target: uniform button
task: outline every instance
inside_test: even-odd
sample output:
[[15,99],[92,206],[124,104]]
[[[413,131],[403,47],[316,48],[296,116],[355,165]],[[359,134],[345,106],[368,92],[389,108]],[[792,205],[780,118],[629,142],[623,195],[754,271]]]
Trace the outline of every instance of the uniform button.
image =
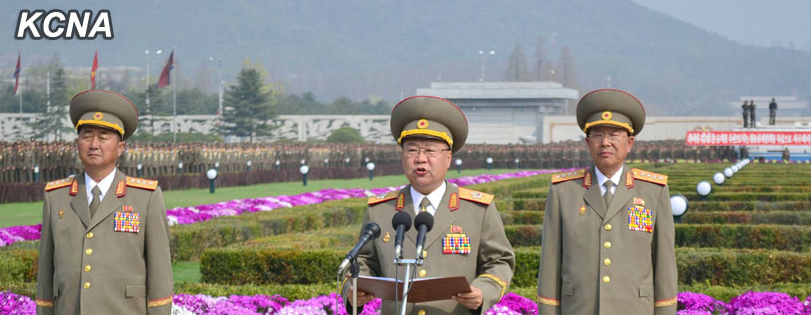
[[90,265],[86,265],[84,268],[85,271],[87,272],[91,271],[91,267]]
[[424,250],[422,253],[423,258],[427,257],[427,251]]
[[606,231],[611,231],[612,229],[612,225],[609,223],[604,226],[604,227]]
[[604,244],[604,248],[608,249],[611,248],[612,245],[611,242],[607,241]]
[[88,249],[87,248],[85,252],[87,255],[91,255],[93,251],[91,251],[93,250],[89,248]]
[[91,285],[90,282],[85,282],[83,286],[85,290],[86,289],[90,289]]
[[424,315],[426,314],[425,310],[419,310],[418,313],[418,315]]
[[611,280],[609,276],[604,276],[603,281],[605,283],[609,283]]
[[604,259],[604,264],[607,266],[611,265],[611,260],[609,258],[605,258],[607,259]]
[[88,239],[92,239],[94,235],[94,233],[92,232],[88,232],[86,236],[87,236]]
[[423,269],[424,270],[420,270],[419,272],[419,276],[421,277],[425,277],[427,275],[427,271]]

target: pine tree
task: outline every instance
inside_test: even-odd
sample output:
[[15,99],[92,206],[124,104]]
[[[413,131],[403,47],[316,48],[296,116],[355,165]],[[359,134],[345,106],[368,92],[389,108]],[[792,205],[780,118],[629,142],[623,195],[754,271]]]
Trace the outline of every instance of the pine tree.
[[263,88],[265,82],[258,70],[243,68],[238,75],[236,84],[228,88],[223,99],[224,106],[221,124],[217,128],[217,132],[224,136],[248,137],[251,143],[257,137],[269,135],[274,128],[270,120],[275,117],[275,99],[271,93]]
[[65,71],[58,67],[52,80],[50,97],[49,101],[50,105],[46,107],[45,112],[41,113],[39,118],[30,124],[36,138],[45,138],[46,141],[48,136],[54,136],[54,140],[58,140],[62,138],[63,134],[67,134],[73,130],[65,124],[64,120],[68,118],[67,109],[69,102]]
[[505,81],[530,81],[526,58],[523,52],[523,50],[520,44],[516,44],[514,47],[513,52],[511,53],[507,68],[505,72]]
[[557,68],[557,72],[558,82],[562,83],[564,87],[575,89],[579,88],[578,87],[574,62],[569,49],[567,45],[562,48],[561,54],[558,61]]

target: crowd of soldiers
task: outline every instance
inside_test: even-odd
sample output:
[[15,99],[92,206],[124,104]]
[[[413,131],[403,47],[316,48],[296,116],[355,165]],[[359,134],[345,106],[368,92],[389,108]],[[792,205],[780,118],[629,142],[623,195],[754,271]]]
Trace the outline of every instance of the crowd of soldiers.
[[[159,175],[185,173],[202,173],[211,168],[216,168],[221,172],[242,172],[252,170],[297,169],[305,163],[310,167],[365,167],[369,161],[381,166],[400,163],[400,151],[395,144],[289,143],[282,144],[166,143],[145,143],[133,142],[127,144],[126,151],[119,160],[119,168],[129,175],[149,178]],[[588,166],[591,162],[586,146],[581,141],[566,141],[546,144],[524,145],[470,144],[454,154],[454,159],[460,159],[465,169],[492,167],[497,168],[571,168]],[[49,181],[63,178],[81,171],[81,165],[74,142],[21,141],[17,142],[0,142],[0,182],[16,182]],[[628,159],[635,162],[713,162],[738,158],[737,150],[733,147],[718,146],[708,147],[686,146],[683,140],[668,140],[664,141],[637,141]],[[488,166],[487,159],[492,158],[492,163]]]

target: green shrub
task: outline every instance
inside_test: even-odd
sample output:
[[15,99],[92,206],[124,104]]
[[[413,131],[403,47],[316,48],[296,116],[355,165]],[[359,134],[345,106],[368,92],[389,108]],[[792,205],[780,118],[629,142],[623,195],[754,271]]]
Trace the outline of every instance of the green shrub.
[[230,284],[303,284],[326,283],[335,280],[335,268],[345,255],[348,250],[304,250],[298,251],[248,248],[220,248],[205,250],[201,258],[200,268],[203,282],[207,283]]
[[724,212],[720,211],[718,212],[690,212],[682,218],[682,223],[705,224],[769,224],[792,225],[811,225],[811,213],[807,212],[789,211],[757,212],[746,212],[738,211]]
[[38,263],[38,251],[34,249],[18,248],[0,248],[0,283],[36,282]]

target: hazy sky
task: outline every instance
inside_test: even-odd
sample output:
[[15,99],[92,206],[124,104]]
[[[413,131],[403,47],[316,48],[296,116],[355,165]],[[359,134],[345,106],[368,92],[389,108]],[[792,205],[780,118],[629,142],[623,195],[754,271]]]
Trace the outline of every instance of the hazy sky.
[[655,11],[661,12],[676,18],[725,37],[742,43],[763,46],[772,46],[776,44],[783,47],[791,47],[811,52],[811,1],[805,0],[680,0],[631,0]]

